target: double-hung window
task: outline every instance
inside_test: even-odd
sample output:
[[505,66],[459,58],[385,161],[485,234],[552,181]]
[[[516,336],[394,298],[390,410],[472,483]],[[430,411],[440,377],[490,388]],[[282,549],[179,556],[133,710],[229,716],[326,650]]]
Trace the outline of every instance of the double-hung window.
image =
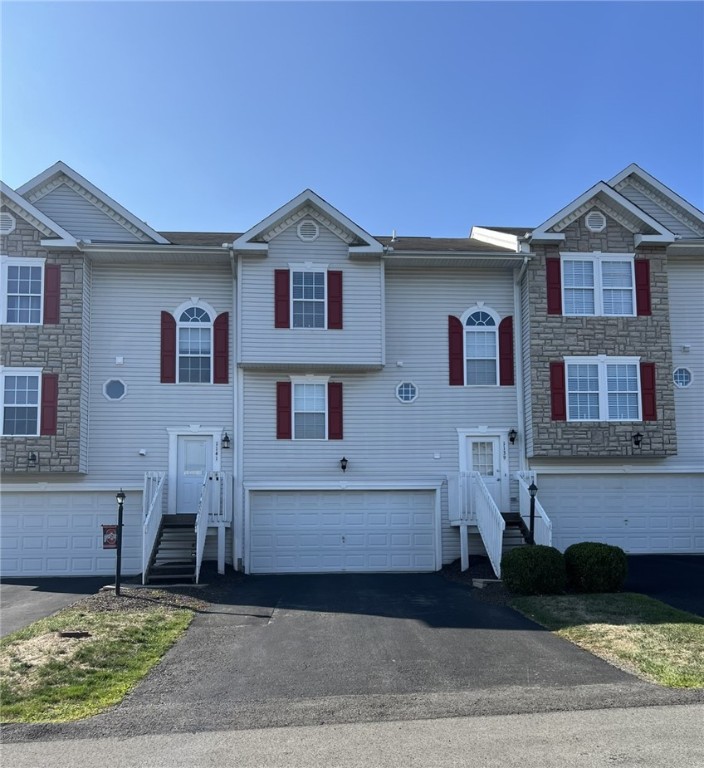
[[637,421],[641,419],[641,389],[639,363],[639,358],[599,357],[577,357],[565,358],[567,409],[567,421]]
[[40,424],[41,382],[41,369],[23,368],[5,368],[0,370],[0,384],[2,395],[2,436],[39,436]]
[[327,383],[299,383],[293,382],[293,439],[317,439],[324,440],[327,436]]
[[41,325],[43,321],[44,259],[30,258],[2,257],[2,323],[22,325]]
[[314,270],[301,270],[291,269],[292,324],[292,328],[317,328],[324,329],[326,325],[326,271]]
[[634,256],[630,254],[608,254],[577,253],[573,254],[562,254],[562,302],[565,315],[588,316],[632,316],[636,314],[635,280],[634,275]]
[[498,380],[498,335],[496,319],[488,311],[478,310],[471,313],[465,321],[465,380],[467,385],[496,385]]

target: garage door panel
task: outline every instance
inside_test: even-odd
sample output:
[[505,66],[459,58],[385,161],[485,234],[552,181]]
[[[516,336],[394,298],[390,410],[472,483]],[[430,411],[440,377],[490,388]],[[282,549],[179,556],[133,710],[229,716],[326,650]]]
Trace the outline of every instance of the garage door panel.
[[[277,492],[251,491],[250,497],[250,570],[255,573],[420,570],[433,570],[435,566],[435,493],[431,491],[402,492],[390,491],[305,491]],[[285,519],[285,533],[279,529],[279,524]]]
[[553,524],[553,541],[561,550],[578,541],[593,540],[614,544],[631,553],[691,553],[704,551],[704,477],[699,475],[653,473],[627,476],[611,475],[552,475],[539,473],[539,498]]

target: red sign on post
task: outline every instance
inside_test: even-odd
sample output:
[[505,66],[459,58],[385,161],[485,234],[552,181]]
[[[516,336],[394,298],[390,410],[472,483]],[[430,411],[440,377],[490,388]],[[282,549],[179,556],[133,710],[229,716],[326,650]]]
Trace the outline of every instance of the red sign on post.
[[102,524],[103,534],[103,549],[117,549],[117,535],[118,525],[110,525]]

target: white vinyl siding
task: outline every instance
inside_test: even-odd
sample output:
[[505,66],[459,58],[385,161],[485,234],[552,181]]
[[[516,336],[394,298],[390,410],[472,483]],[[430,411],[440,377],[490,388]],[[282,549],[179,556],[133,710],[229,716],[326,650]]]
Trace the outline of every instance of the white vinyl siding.
[[674,234],[687,238],[702,236],[681,221],[673,214],[663,208],[644,193],[631,185],[629,184],[618,188],[619,193],[628,199]]
[[33,202],[36,207],[60,226],[79,239],[108,242],[141,242],[140,238],[132,233],[87,199],[65,184],[62,184]]
[[[228,311],[232,320],[232,275],[228,265],[211,265],[206,269],[196,265],[180,265],[177,269],[171,264],[108,266],[94,264],[91,301],[90,422],[88,467],[92,481],[140,481],[146,470],[166,470],[168,466],[168,428],[196,425],[225,429],[232,433],[233,417],[233,385],[180,384],[176,386],[160,384],[160,312],[171,311],[195,295],[211,306],[217,314]],[[122,401],[110,401],[103,396],[103,384],[114,377],[124,381],[129,394]],[[231,471],[234,451],[222,451],[222,469]],[[234,380],[233,362],[230,354],[229,382]],[[139,456],[142,448],[147,456]],[[230,339],[235,331],[230,327]]]
[[[436,271],[393,268],[386,271],[387,366],[381,371],[335,374],[344,385],[344,441],[303,441],[276,440],[275,382],[281,378],[275,373],[252,371],[244,372],[244,475],[246,481],[267,481],[275,466],[277,479],[343,481],[339,463],[343,454],[350,462],[343,479],[374,479],[396,481],[423,479],[444,480],[448,474],[460,471],[458,428],[501,427],[508,429],[517,425],[516,388],[495,387],[488,398],[484,388],[448,386],[447,314],[459,315],[481,300],[502,316],[513,314],[513,274],[508,270],[450,268]],[[447,563],[459,555],[458,531],[448,523],[446,487],[442,489],[443,560]],[[395,395],[401,373],[415,384],[420,395],[413,404],[401,403]],[[518,447],[509,448],[510,470],[517,471]],[[345,300],[355,301],[346,285]]]
[[[292,225],[270,242],[267,257],[243,257],[241,270],[242,322],[241,359],[244,365],[259,365],[310,364],[319,366],[333,361],[337,364],[376,368],[383,363],[381,316],[383,269],[379,260],[357,260],[350,258],[348,246],[321,224],[319,237],[313,242],[300,241],[296,233],[296,226]],[[274,269],[290,269],[294,273],[303,262],[307,269],[341,270],[343,274],[343,330],[329,330],[307,328],[275,329],[274,324]],[[290,299],[292,313],[295,307],[292,293]]]
[[686,388],[674,387],[675,411],[678,455],[667,459],[667,464],[672,466],[704,468],[704,301],[704,266],[701,258],[670,258],[668,263],[669,301],[672,345],[673,369],[686,366],[692,373],[692,384]]

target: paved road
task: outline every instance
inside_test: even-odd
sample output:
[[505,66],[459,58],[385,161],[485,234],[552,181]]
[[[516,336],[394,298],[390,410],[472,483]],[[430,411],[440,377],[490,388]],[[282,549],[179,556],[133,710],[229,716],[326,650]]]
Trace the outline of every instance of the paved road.
[[553,635],[508,608],[480,602],[470,591],[433,574],[367,575],[250,577],[236,586],[220,604],[197,616],[186,635],[126,700],[109,713],[72,725],[7,726],[3,736],[10,740],[118,736],[371,721],[405,720],[454,716],[521,713],[690,702],[704,698],[704,692],[667,691],[640,681]]
[[106,584],[115,581],[109,577],[55,577],[51,578],[7,579],[0,584],[0,637],[9,634],[39,619],[52,614],[87,595],[93,594]]
[[75,766],[91,768],[208,768],[237,766],[241,768],[318,768],[362,766],[384,766],[388,768],[430,768],[434,766],[480,766],[484,768],[565,768],[591,768],[622,765],[655,768],[704,765],[704,705],[607,710],[393,722],[142,736],[129,738],[86,739],[3,745],[3,763],[14,768],[53,768]]

